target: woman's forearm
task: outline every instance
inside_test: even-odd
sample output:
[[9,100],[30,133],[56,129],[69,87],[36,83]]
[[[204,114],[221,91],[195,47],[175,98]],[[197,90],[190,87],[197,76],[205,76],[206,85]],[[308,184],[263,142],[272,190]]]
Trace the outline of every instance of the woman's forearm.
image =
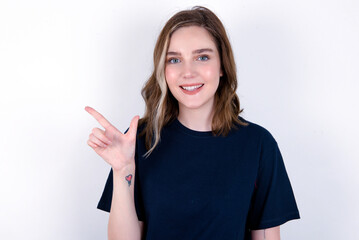
[[134,203],[134,192],[135,170],[135,164],[126,167],[120,170],[113,170],[113,192],[111,208],[109,219],[108,228],[108,240],[120,240],[124,239],[129,240],[141,240],[141,231]]
[[280,226],[276,226],[276,227],[266,229],[258,230],[252,230],[251,236],[252,234],[252,240],[280,240]]

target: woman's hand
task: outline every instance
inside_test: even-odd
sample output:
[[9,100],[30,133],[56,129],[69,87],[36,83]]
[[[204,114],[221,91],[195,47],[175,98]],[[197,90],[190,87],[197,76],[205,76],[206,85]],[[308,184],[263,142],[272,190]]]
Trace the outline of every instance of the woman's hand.
[[126,134],[122,133],[103,117],[102,115],[92,108],[87,106],[85,110],[93,116],[100,124],[105,130],[97,128],[93,128],[92,132],[89,136],[88,145],[93,148],[95,152],[99,155],[108,163],[112,166],[113,170],[119,170],[129,165],[134,165],[135,148],[137,128],[138,124],[139,116],[135,116],[132,120],[129,129]]

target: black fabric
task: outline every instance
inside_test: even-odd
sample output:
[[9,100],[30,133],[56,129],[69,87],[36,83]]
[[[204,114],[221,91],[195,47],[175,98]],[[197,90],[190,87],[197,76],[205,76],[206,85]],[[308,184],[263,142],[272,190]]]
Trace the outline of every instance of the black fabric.
[[[216,240],[221,239],[246,240],[251,239],[250,230],[264,229],[280,225],[290,220],[300,218],[299,213],[291,186],[278,145],[272,135],[265,128],[239,117],[250,124],[245,127],[239,126],[231,131],[226,137],[218,136],[213,136],[211,132],[200,132],[189,129],[176,120],[169,124],[162,130],[161,142],[147,159],[142,156],[146,152],[144,139],[138,137],[136,142],[135,205],[138,219],[145,223],[145,240],[159,240],[163,239],[180,240]],[[112,196],[112,170],[97,208],[110,212]]]

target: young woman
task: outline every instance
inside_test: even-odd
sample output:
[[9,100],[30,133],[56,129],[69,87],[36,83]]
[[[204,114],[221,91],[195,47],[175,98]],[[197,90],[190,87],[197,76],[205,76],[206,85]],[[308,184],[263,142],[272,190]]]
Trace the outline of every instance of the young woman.
[[154,52],[154,71],[141,92],[146,104],[146,111],[142,120],[136,115],[132,120],[128,131],[124,134],[119,131],[100,114],[90,107],[85,108],[105,129],[94,128],[87,143],[112,167],[98,208],[110,212],[108,231],[109,239],[185,240],[190,239],[202,240],[219,239],[234,240],[255,239],[280,240],[279,225],[293,219],[299,219],[299,213],[278,145],[273,137],[266,129],[239,116],[242,111],[236,92],[237,85],[236,70],[232,50],[223,25],[214,13],[203,7],[195,7],[191,9],[179,12],[169,19],[159,35]]

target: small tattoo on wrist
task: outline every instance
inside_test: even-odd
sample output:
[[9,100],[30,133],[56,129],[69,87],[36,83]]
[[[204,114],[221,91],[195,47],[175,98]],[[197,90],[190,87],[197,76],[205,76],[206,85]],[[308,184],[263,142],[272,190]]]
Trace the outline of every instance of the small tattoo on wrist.
[[132,174],[129,174],[129,175],[125,177],[126,181],[128,182],[128,186],[132,185],[131,184],[132,178]]

